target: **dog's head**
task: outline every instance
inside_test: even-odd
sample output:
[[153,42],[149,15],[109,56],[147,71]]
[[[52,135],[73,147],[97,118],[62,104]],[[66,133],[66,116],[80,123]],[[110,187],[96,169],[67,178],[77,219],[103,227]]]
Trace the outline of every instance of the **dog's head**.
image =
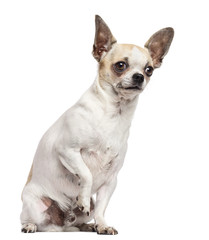
[[93,47],[93,56],[99,63],[99,80],[102,87],[110,87],[118,95],[126,99],[132,98],[142,92],[149,81],[154,69],[160,67],[161,64],[164,57],[168,51],[174,35],[174,30],[171,28],[165,28],[157,32],[145,43],[144,48],[129,44],[117,44],[117,42],[106,23],[96,14],[96,28],[95,39]]

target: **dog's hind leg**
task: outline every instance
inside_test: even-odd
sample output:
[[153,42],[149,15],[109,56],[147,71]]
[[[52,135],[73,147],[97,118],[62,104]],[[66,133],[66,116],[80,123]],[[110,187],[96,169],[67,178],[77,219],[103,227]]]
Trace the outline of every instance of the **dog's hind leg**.
[[20,217],[22,226],[22,232],[27,233],[33,233],[37,231],[38,229],[38,225],[42,224],[42,221],[43,223],[45,219],[44,216],[44,210],[41,209],[44,207],[42,201],[37,199],[31,199],[28,197],[23,199],[23,205],[22,212]]
[[[51,199],[46,197],[38,196],[37,191],[34,190],[34,186],[32,189],[29,185],[27,185],[24,190],[22,195],[23,205],[22,212],[20,217],[22,226],[22,232],[27,233],[32,233],[38,231],[63,231],[63,229],[65,218],[65,214],[60,208],[56,202]],[[69,219],[71,216],[69,213],[68,215]],[[72,220],[75,221],[75,218]]]

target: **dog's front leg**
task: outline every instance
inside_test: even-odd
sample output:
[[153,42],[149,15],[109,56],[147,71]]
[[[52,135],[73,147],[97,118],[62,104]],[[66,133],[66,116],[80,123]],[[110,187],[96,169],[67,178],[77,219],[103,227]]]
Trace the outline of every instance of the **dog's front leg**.
[[104,217],[105,211],[113,192],[114,192],[117,183],[117,179],[115,176],[112,180],[102,186],[97,193],[96,201],[95,214],[94,216],[96,227],[95,227],[98,234],[105,234],[114,235],[118,233],[113,227],[109,227],[106,223]]
[[77,200],[77,204],[80,210],[84,212],[88,215],[90,214],[90,202],[92,183],[92,175],[89,169],[83,160],[79,149],[67,148],[69,149],[62,149],[59,153],[59,158],[62,164],[71,172],[77,176],[80,180],[79,193],[76,199]]

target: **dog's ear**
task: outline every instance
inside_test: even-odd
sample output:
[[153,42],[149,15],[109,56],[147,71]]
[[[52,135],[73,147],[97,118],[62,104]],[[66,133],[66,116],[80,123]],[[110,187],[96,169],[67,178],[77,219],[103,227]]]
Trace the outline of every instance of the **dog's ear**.
[[95,18],[95,27],[96,25],[95,38],[93,47],[93,51],[92,53],[95,59],[99,62],[101,59],[104,53],[109,51],[114,43],[116,42],[116,40],[112,34],[108,26],[107,25],[100,16],[96,15]]
[[171,44],[172,40],[174,36],[174,32],[173,28],[168,27],[170,28],[165,28],[160,30],[151,36],[151,38],[146,42],[144,46],[148,49],[153,61],[154,67],[155,68],[156,68],[160,67],[164,57],[167,53]]

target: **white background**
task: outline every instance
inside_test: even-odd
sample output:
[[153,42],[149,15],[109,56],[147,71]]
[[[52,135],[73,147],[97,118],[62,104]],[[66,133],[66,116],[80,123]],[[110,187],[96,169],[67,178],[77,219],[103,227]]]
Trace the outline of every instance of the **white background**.
[[0,127],[1,165],[0,184],[1,194],[0,203],[1,215],[0,219],[1,235],[5,232],[5,239],[89,239],[110,238],[110,236],[101,236],[91,233],[40,233],[29,235],[20,233],[19,215],[22,207],[20,195],[28,174],[37,145],[42,135],[61,114],[79,99],[81,95],[92,83],[96,76],[97,64],[91,55],[94,36],[94,15],[99,14],[105,19],[119,43],[132,43],[142,46],[154,32],[164,27],[171,26],[176,30],[174,40],[161,68],[155,71],[150,83],[140,98],[131,129],[129,147],[124,166],[119,174],[118,185],[106,213],[107,222],[119,231],[119,235],[112,237],[116,239],[158,239],[162,240],[181,239],[209,239],[209,155],[208,151],[209,137],[209,86],[208,67],[209,45],[208,22],[209,22],[207,1],[169,1],[165,0],[93,1],[51,1],[40,0],[32,1],[8,1],[0,1]]

